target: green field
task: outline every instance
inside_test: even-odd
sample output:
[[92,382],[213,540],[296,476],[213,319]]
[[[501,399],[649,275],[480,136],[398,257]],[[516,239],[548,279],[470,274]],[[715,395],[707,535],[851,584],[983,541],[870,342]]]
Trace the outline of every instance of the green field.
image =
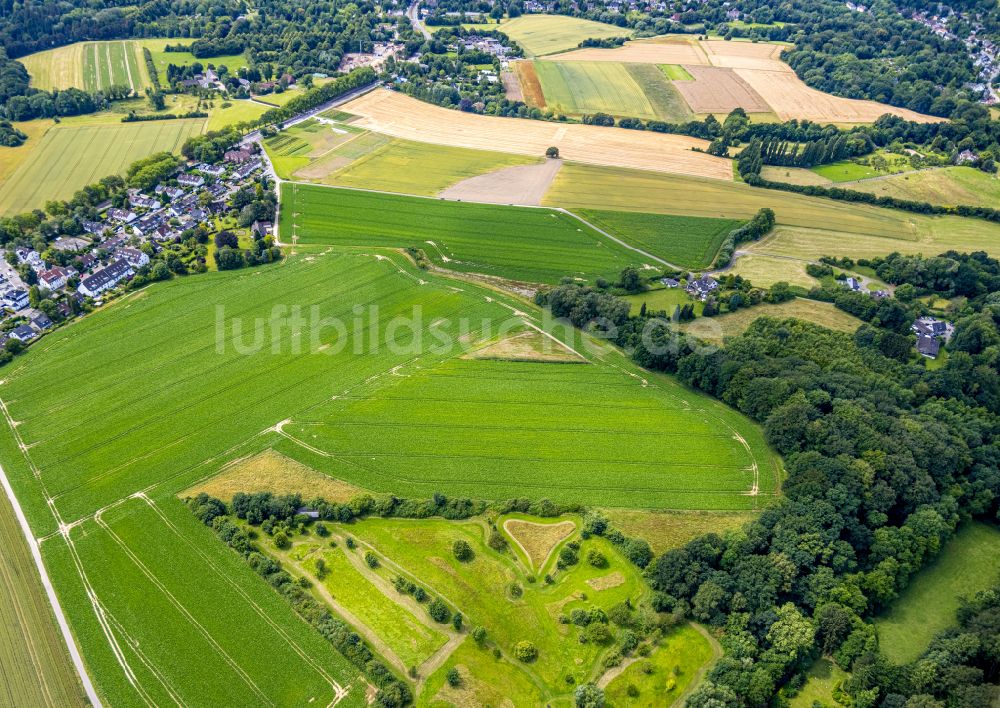
[[221,103],[211,110],[206,129],[210,131],[220,130],[231,125],[235,125],[242,122],[250,122],[255,120],[269,109],[265,106],[246,100],[234,100],[228,101],[231,105],[224,107]]
[[188,52],[167,52],[163,50],[166,45],[189,44],[192,40],[181,38],[173,39],[147,39],[139,40],[142,46],[150,49],[154,64],[159,75],[159,79],[162,84],[166,84],[166,73],[169,63],[178,66],[188,66],[199,62],[204,66],[227,66],[230,71],[234,72],[238,69],[247,65],[247,61],[245,55],[228,55],[212,57],[207,59],[200,59]]
[[362,131],[347,124],[332,125],[311,120],[291,127],[263,142],[279,176],[325,184],[417,195],[432,196],[462,180],[504,168],[538,163],[541,159],[498,152],[436,145],[391,138],[381,134]]
[[789,702],[790,708],[816,708],[817,704],[823,708],[833,708],[843,705],[833,698],[833,693],[837,686],[851,676],[830,660],[825,658],[821,658],[816,660],[807,673],[805,684]]
[[869,157],[841,161],[811,168],[812,172],[834,182],[848,182],[863,179],[868,179],[911,170],[909,159],[905,156],[881,150],[876,153],[885,159],[887,164],[885,169],[878,170],[868,164]]
[[669,318],[676,308],[689,304],[693,304],[696,315],[701,315],[704,305],[701,301],[692,299],[682,288],[662,288],[624,297],[631,305],[631,314],[638,315],[644,303],[648,311],[654,314],[664,310]]
[[1000,179],[975,168],[963,166],[955,166],[917,171],[846,185],[848,188],[873,194],[948,206],[963,205],[995,207],[1000,201]]
[[[554,328],[556,338],[572,336],[519,299],[416,269],[393,251],[334,253],[330,247],[302,247],[282,264],[245,271],[206,274],[152,285],[44,338],[7,370],[1,395],[12,427],[0,431],[0,455],[26,513],[103,699],[109,704],[329,703],[338,686],[349,688],[342,705],[361,705],[366,699],[356,671],[296,615],[288,604],[185,509],[175,495],[236,459],[271,448],[367,489],[429,498],[431,492],[686,508],[756,508],[772,500],[778,474],[760,431],[737,413],[666,378],[638,371],[625,357],[595,343],[597,355],[576,341],[590,363],[566,365],[461,358],[467,349],[534,325]],[[414,572],[434,586],[447,580],[424,554]],[[369,538],[403,562],[399,533]],[[554,638],[544,651],[592,651]],[[746,495],[756,461],[761,495]],[[614,410],[615,425],[593,414],[594,409]],[[554,678],[563,661],[553,658],[545,671]],[[56,533],[59,523],[72,524],[68,539]]]
[[100,91],[111,86],[128,86],[138,91],[151,84],[147,72],[140,45],[132,40],[119,42],[93,42],[85,44],[83,50],[83,67],[84,89],[90,91]]
[[[572,686],[564,679],[569,673],[580,683],[598,671],[597,662],[609,650],[602,646],[577,640],[583,629],[559,623],[557,617],[578,608],[598,607],[607,612],[613,605],[628,599],[637,607],[648,593],[639,570],[620,555],[606,540],[595,538],[581,544],[581,560],[592,547],[605,555],[610,563],[606,568],[593,568],[584,561],[563,572],[550,569],[557,582],[551,585],[527,580],[531,572],[510,550],[500,554],[486,545],[487,529],[480,518],[458,523],[439,520],[392,520],[370,519],[343,529],[391,566],[382,570],[386,581],[401,573],[424,585],[432,596],[441,596],[461,612],[470,626],[485,626],[490,640],[505,655],[499,662],[491,657],[491,664],[504,663],[537,685],[519,700],[516,705],[539,704],[571,694]],[[466,684],[466,700],[481,705],[485,696],[478,695],[477,683],[494,684],[492,667],[486,666],[481,673],[473,669]],[[451,656],[427,680],[427,689],[421,696],[421,703],[431,703],[447,670],[458,662]],[[513,659],[510,654],[515,644],[528,639],[538,648],[538,659],[527,666]],[[458,562],[450,550],[455,538],[465,539],[476,554],[471,563]],[[504,589],[516,582],[524,590],[521,598],[511,599]]]
[[669,80],[674,81],[690,81],[694,79],[689,72],[681,65],[666,64],[658,66],[663,75]]
[[497,29],[505,33],[522,47],[528,56],[540,56],[564,51],[575,48],[585,39],[591,38],[598,39],[632,35],[632,30],[598,22],[560,15],[530,14],[503,21]]
[[564,275],[592,281],[599,277],[614,279],[626,265],[642,263],[643,257],[602,236],[570,216],[556,211],[444,201],[296,184],[282,191],[280,232],[284,241],[294,237],[298,243],[352,246],[413,247],[423,249],[432,260],[453,270],[483,273],[521,281],[556,284]]
[[53,708],[84,705],[83,692],[43,588],[33,559],[11,506],[4,494],[0,500],[0,543],[4,549],[0,559],[0,618],[4,631],[0,633],[0,663],[3,667],[3,703],[13,706],[45,706]]
[[544,204],[574,209],[602,209],[748,219],[761,207],[773,208],[779,226],[771,236],[744,247],[750,252],[807,261],[826,255],[862,258],[888,254],[892,252],[936,254],[953,248],[962,251],[982,250],[1000,256],[1000,225],[981,220],[949,216],[930,217],[901,211],[751,187],[744,184],[609,167],[595,167],[566,163],[559,172],[544,200]]
[[542,87],[547,107],[558,113],[577,115],[602,112],[614,115],[644,118],[661,118],[640,85],[629,72],[625,64],[610,62],[579,62],[535,61],[534,66]]
[[742,334],[758,318],[764,316],[779,318],[795,318],[813,323],[835,331],[854,333],[861,324],[861,320],[837,308],[833,304],[800,298],[796,298],[779,304],[766,303],[711,318],[701,318],[681,325],[680,329],[701,339],[721,345],[725,339]]
[[[693,688],[703,669],[713,659],[721,655],[721,650],[716,646],[713,652],[713,643],[692,625],[688,624],[677,628],[667,635],[648,658],[641,658],[627,667],[607,685],[605,697],[611,706],[638,706],[649,708],[675,704],[686,691]],[[630,696],[628,690],[631,685],[639,690],[637,696]]]
[[933,564],[917,573],[903,593],[875,623],[881,650],[893,663],[902,664],[917,659],[936,634],[955,624],[960,597],[970,598],[978,592],[994,585],[1000,580],[1000,529],[982,523],[971,523],[961,528],[943,548]]
[[186,139],[202,132],[205,125],[204,119],[79,126],[63,125],[50,129],[8,180],[0,188],[0,214],[9,215],[43,207],[47,200],[71,198],[77,190],[108,175],[122,173],[132,162],[158,151],[178,151]]
[[584,209],[579,211],[580,215],[596,226],[647,252],[664,259],[680,267],[698,270],[711,265],[725,237],[742,223],[740,220],[674,216],[659,214]]
[[139,41],[133,40],[117,40],[119,41],[82,42],[29,55],[20,59],[31,75],[31,85],[42,90],[61,89],[73,87],[95,92],[114,86],[127,86],[140,93],[151,84]]

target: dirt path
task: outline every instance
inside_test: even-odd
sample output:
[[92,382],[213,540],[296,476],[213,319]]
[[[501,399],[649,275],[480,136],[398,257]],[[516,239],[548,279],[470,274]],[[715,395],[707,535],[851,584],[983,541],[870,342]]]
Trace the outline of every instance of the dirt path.
[[[327,604],[339,615],[360,635],[403,676],[407,676],[408,668],[393,650],[382,639],[354,614],[339,602],[333,596],[322,582],[314,582],[313,586]],[[304,577],[310,576],[301,563],[287,556],[282,560],[293,568]]]
[[683,706],[688,698],[698,686],[706,673],[723,655],[723,650],[717,639],[701,625],[691,621],[691,626],[703,636],[709,643],[712,649],[713,656],[711,660],[702,666],[694,675],[682,694],[676,699],[672,705],[676,707]]
[[445,199],[515,205],[539,206],[563,163],[560,159],[547,158],[543,163],[505,168],[463,180],[439,192],[438,196]]

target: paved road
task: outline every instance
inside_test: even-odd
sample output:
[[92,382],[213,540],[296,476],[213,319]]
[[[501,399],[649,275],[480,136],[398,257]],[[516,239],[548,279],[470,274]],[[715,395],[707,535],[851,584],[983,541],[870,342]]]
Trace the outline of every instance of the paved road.
[[[371,84],[358,88],[302,113],[298,114],[282,123],[283,127],[289,127],[309,119],[316,115],[365,94],[381,85],[380,80]],[[260,141],[261,137],[260,129],[247,133],[240,143],[244,145]]]
[[433,37],[419,18],[419,10],[420,0],[415,0],[408,8],[406,14],[413,28],[424,36],[424,38],[429,40]]

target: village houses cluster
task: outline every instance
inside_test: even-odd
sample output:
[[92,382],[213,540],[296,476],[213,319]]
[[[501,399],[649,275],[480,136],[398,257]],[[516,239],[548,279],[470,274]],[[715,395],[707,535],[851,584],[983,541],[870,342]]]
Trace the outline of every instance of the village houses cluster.
[[[69,296],[81,304],[88,299],[100,303],[105,294],[133,278],[141,267],[150,264],[149,252],[158,253],[166,243],[180,239],[184,233],[227,211],[229,198],[262,168],[262,157],[251,149],[239,147],[226,152],[222,164],[194,164],[176,175],[176,186],[158,185],[150,195],[134,188],[127,191],[127,204],[115,208],[110,202],[100,205],[102,219],[81,223],[85,234],[79,237],[63,236],[51,243],[53,250],[76,253],[69,266],[46,262],[37,251],[19,247],[8,261],[26,265],[36,275],[38,287],[55,296]],[[16,318],[22,322],[0,336],[0,348],[11,338],[27,343],[53,326],[52,318],[31,306],[28,289],[15,268],[5,262],[0,277],[0,305],[5,309],[4,319]],[[66,297],[55,297],[61,316],[70,317],[74,311]],[[255,223],[253,228],[263,236],[271,235],[271,225]]]

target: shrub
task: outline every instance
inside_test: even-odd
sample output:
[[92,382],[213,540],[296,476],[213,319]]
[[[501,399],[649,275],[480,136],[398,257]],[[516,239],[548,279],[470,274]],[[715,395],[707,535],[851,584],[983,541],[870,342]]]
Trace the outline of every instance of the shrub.
[[574,701],[576,708],[602,708],[605,704],[604,692],[601,688],[591,683],[579,685],[574,693]]
[[606,624],[593,622],[586,628],[586,635],[588,640],[596,644],[604,645],[609,643],[612,639],[612,635]]
[[456,631],[461,631],[463,624],[463,616],[460,612],[456,612],[452,618],[452,625]]
[[279,549],[285,550],[292,547],[287,535],[282,531],[280,531],[274,534],[274,545]]
[[634,698],[638,697],[640,694],[639,689],[633,684],[629,684],[626,690],[627,696]]
[[538,655],[538,650],[532,642],[526,640],[522,640],[516,644],[513,650],[513,655],[520,661],[526,663],[530,663],[536,660]]
[[508,543],[505,537],[495,528],[491,530],[488,540],[489,547],[498,552],[505,552],[508,547]]
[[427,594],[425,590],[420,586],[416,586],[413,590],[413,595],[416,600],[421,603],[427,600]]
[[508,586],[507,590],[509,595],[512,599],[516,599],[520,598],[523,594],[523,588],[516,582],[511,582]]
[[317,535],[324,538],[329,536],[330,532],[327,526],[320,522],[315,525],[315,531]]
[[448,622],[452,616],[451,612],[446,604],[440,599],[436,597],[428,606],[428,611],[430,615],[435,621],[443,624]]
[[378,568],[380,564],[378,559],[376,555],[370,551],[366,551],[364,555],[364,559],[368,566],[373,569]]
[[348,536],[345,542],[348,549],[352,549],[356,548],[356,543],[353,537]]
[[605,555],[596,549],[592,548],[588,550],[587,557],[587,562],[593,567],[602,569],[608,567],[609,563]]
[[569,567],[578,563],[578,556],[575,549],[571,546],[574,544],[568,544],[560,550],[558,565],[561,568]]
[[461,685],[462,680],[457,668],[453,667],[448,670],[446,675],[446,679],[449,686],[453,687],[457,687]]
[[462,539],[454,541],[453,548],[453,553],[456,559],[463,563],[472,561],[475,555],[472,548],[466,540]]
[[488,634],[486,628],[481,626],[478,626],[473,630],[472,635],[473,640],[480,646],[484,644],[487,638]]

